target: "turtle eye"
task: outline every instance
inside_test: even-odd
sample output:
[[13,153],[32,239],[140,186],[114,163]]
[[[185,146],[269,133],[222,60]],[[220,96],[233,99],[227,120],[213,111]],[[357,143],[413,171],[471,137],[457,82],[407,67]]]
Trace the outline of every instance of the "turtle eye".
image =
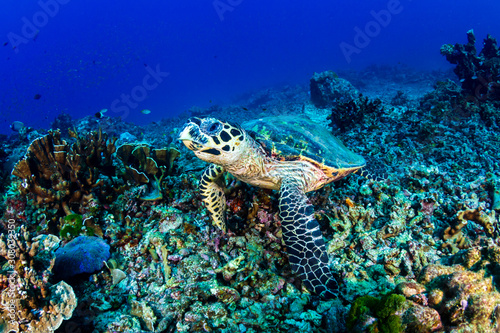
[[214,122],[208,125],[206,131],[207,129],[208,134],[217,134],[221,129],[222,125],[218,122]]

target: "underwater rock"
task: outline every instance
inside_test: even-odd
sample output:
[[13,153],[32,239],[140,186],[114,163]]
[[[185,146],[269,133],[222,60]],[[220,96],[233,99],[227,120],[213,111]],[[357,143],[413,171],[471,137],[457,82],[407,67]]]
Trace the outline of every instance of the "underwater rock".
[[51,129],[54,130],[58,130],[62,132],[63,133],[68,133],[69,129],[73,127],[74,125],[72,117],[68,114],[63,111],[63,112],[59,113],[52,123],[51,124]]
[[144,302],[140,302],[135,300],[131,300],[130,303],[131,308],[130,310],[130,314],[141,319],[148,331],[154,332],[155,328],[154,326],[157,320],[157,318],[154,313],[151,307]]
[[118,141],[121,142],[132,142],[137,140],[137,137],[128,132],[125,132],[121,134]]
[[110,247],[105,241],[98,237],[90,236],[79,236],[60,248],[55,253],[56,257],[53,271],[57,279],[66,279],[82,273],[93,273],[99,270],[104,266],[103,262],[109,259],[110,255],[109,251]]
[[360,93],[356,98],[338,102],[332,109],[331,113],[326,119],[331,121],[329,126],[342,132],[344,132],[355,126],[368,124],[378,122],[383,113],[382,101],[378,99],[371,100]]
[[335,107],[338,103],[350,101],[356,99],[359,93],[350,82],[342,78],[338,77],[338,75],[332,71],[326,71],[319,73],[315,73],[310,80],[310,92],[311,100],[316,107],[320,108]]
[[440,330],[444,327],[443,326],[439,313],[434,309],[414,303],[411,303],[411,305],[404,313],[402,317],[402,331],[406,332],[421,333],[432,332]]
[[479,54],[476,53],[475,43],[476,38],[472,29],[467,32],[467,44],[446,44],[441,47],[441,52],[451,64],[456,64],[454,71],[462,84],[462,89],[468,94],[475,97],[479,100],[500,100],[500,84],[497,80],[500,75],[500,67],[498,64],[500,60],[500,53],[498,48],[496,39],[488,34],[486,39],[483,42],[483,48]]
[[108,333],[116,332],[125,333],[140,333],[144,332],[141,328],[139,319],[131,315],[123,313],[119,311],[106,311],[98,314],[94,320],[95,331],[99,332]]
[[464,330],[475,331],[493,331],[497,326],[497,322],[489,319],[495,316],[496,307],[500,304],[500,294],[495,289],[492,282],[492,277],[486,277],[485,272],[481,271],[475,272],[466,270],[460,265],[449,266],[437,265],[428,265],[422,272],[418,282],[425,285],[429,296],[429,306],[438,311],[443,323],[454,326],[459,327]]

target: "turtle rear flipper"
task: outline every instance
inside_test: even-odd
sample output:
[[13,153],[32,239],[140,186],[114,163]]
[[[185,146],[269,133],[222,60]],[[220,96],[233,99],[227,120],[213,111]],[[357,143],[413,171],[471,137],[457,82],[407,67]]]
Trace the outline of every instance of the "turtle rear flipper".
[[339,290],[338,284],[329,268],[325,245],[318,223],[314,217],[314,209],[309,203],[300,183],[296,179],[285,178],[282,182],[280,190],[280,196],[279,203],[283,237],[286,245],[290,263],[293,270],[299,277],[308,289],[318,295],[326,299],[337,298]]
[[223,167],[215,164],[211,164],[204,170],[199,184],[199,188],[202,199],[210,214],[214,225],[226,233],[226,216],[225,218],[226,202],[224,192],[224,188],[225,186],[223,177],[224,169]]

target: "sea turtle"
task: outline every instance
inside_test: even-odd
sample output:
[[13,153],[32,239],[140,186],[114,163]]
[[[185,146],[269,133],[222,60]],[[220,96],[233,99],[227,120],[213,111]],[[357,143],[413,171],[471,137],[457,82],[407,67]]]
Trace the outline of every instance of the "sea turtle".
[[263,188],[279,190],[279,206],[282,232],[292,269],[310,291],[327,299],[338,297],[338,285],[329,268],[325,245],[318,223],[314,217],[314,210],[305,193],[316,190],[329,183],[342,178],[365,166],[365,160],[360,156],[350,151],[326,129],[301,116],[277,116],[248,121],[240,126],[211,117],[194,117],[189,119],[182,129],[179,138],[199,159],[212,163],[204,170],[199,186],[202,198],[216,226],[225,231],[225,212],[226,204],[223,189],[223,173],[228,172],[238,179],[249,184]]

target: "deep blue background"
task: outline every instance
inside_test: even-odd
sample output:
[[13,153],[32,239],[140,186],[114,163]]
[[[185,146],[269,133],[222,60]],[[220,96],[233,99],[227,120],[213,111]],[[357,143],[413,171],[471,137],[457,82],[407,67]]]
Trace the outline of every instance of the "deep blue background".
[[[386,9],[390,1],[351,0],[349,5],[339,1],[303,1],[219,0],[232,9],[223,13],[222,21],[215,8],[213,0],[144,1],[112,0],[60,0],[58,12],[45,22],[41,21],[38,34],[23,44],[12,40],[14,35],[23,37],[24,22],[43,19],[43,8],[35,1],[4,0],[0,14],[0,42],[9,44],[0,48],[0,133],[9,133],[9,124],[17,119],[29,126],[46,128],[62,110],[77,118],[94,114],[102,108],[110,109],[113,101],[141,85],[148,72],[146,65],[170,74],[134,108],[127,107],[130,111],[124,120],[143,124],[175,115],[196,105],[203,107],[230,102],[234,96],[255,89],[281,83],[307,83],[313,72],[326,70],[361,69],[370,64],[392,64],[403,63],[422,69],[446,68],[450,66],[438,52],[443,43],[466,43],[466,31],[473,28],[478,39],[478,48],[488,32],[500,39],[500,1],[400,0],[401,11],[357,54],[347,63],[339,47],[341,42],[353,44],[356,26],[363,29],[373,18],[369,12]],[[120,116],[126,113],[108,111],[107,115]],[[147,108],[153,112],[144,116],[140,111]],[[40,93],[41,99],[33,98]],[[56,3],[52,0],[42,3]]]

